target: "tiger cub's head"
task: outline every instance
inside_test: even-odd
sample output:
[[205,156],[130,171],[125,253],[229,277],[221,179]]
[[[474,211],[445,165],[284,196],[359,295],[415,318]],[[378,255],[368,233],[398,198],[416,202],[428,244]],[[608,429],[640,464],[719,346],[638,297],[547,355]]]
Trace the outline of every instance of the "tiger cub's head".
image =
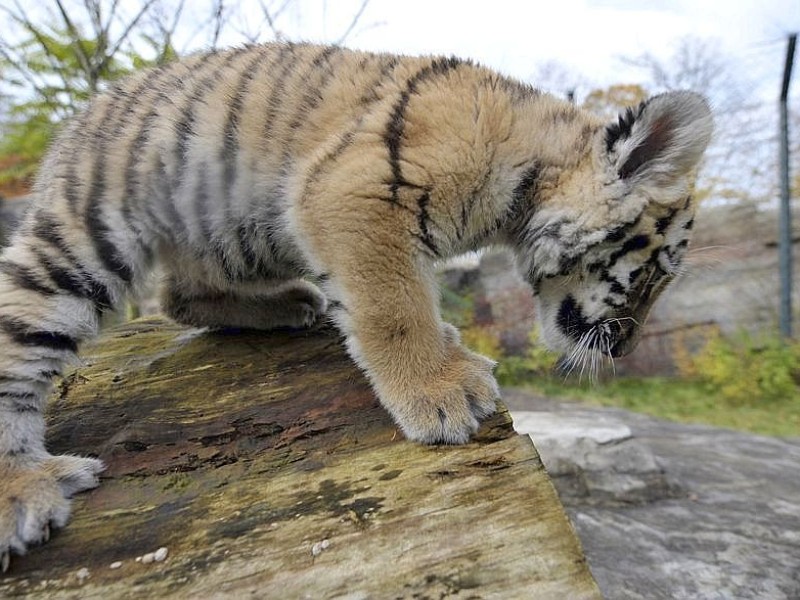
[[559,172],[554,180],[536,192],[536,207],[524,230],[521,243],[521,264],[534,288],[544,341],[550,348],[564,353],[565,367],[592,361],[601,355],[616,357],[629,353],[636,344],[649,311],[657,297],[679,270],[689,241],[696,207],[690,194],[699,161],[711,137],[713,127],[710,109],[702,97],[689,91],[661,94],[622,114],[617,121],[597,131],[588,153],[574,167]]

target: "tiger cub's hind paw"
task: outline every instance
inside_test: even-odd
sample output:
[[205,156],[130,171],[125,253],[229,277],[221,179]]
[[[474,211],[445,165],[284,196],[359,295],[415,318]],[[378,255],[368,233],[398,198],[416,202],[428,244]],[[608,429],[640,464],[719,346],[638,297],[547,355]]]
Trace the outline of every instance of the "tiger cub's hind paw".
[[69,496],[76,492],[98,486],[98,474],[103,468],[102,462],[96,459],[71,456],[49,456],[30,465],[20,465],[12,461],[0,462],[0,480],[4,481],[0,494],[0,571],[5,572],[10,568],[11,552],[22,554],[32,545],[47,542],[50,537],[51,527],[63,527],[69,518],[70,510]]

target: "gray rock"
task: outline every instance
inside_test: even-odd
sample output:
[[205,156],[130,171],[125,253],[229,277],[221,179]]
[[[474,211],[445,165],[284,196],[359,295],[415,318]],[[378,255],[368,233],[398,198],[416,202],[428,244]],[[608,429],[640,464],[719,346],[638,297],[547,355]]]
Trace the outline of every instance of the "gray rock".
[[667,481],[663,469],[649,448],[633,436],[629,427],[619,420],[608,416],[585,413],[576,410],[570,413],[541,411],[513,411],[515,429],[519,432],[529,434],[535,442],[544,463],[563,501],[575,504],[637,503],[675,496],[679,487]]
[[[654,459],[673,493],[636,503],[622,503],[612,494],[603,499],[602,486],[587,487],[588,496],[562,493],[558,475],[553,479],[582,542],[590,567],[604,595],[610,599],[772,599],[800,599],[800,440],[771,438],[705,426],[673,423],[617,409],[591,407],[575,403],[560,402],[513,390],[504,390],[504,399],[514,415],[519,411],[536,411],[555,415],[550,422],[571,425],[562,427],[562,435],[575,439],[577,447],[613,437],[602,432],[619,432],[612,446],[622,447],[633,441]],[[533,436],[546,464],[555,462],[545,454],[571,445],[567,442],[552,443],[548,438],[559,434],[543,430],[540,424]],[[621,484],[605,444],[597,444],[596,453],[605,455],[601,459],[581,461],[584,470],[610,460],[609,474],[618,490]],[[619,451],[630,477],[642,477],[641,467],[650,460],[627,462],[630,452]],[[592,422],[599,424],[595,433],[581,434],[575,427],[581,422],[591,428]],[[622,438],[623,427],[630,428],[631,438]]]

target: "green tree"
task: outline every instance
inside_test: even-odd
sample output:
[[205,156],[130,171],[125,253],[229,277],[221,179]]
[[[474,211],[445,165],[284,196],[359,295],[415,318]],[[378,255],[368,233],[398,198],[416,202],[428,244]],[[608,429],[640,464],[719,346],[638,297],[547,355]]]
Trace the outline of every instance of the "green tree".
[[[54,0],[56,24],[36,24],[27,10],[17,2],[14,9],[3,8],[6,17],[19,33],[14,41],[0,39],[0,93],[5,101],[2,114],[2,140],[0,144],[0,183],[27,178],[33,174],[59,123],[81,109],[92,95],[108,84],[137,68],[170,60],[176,55],[171,43],[172,28],[161,26],[149,35],[142,29],[143,18],[153,9],[156,0],[142,2],[133,14],[123,17],[119,16],[119,1],[84,0],[65,6],[62,0]],[[134,37],[139,41],[138,47],[148,50],[149,59],[135,49],[132,41]],[[176,14],[180,15],[181,3]]]

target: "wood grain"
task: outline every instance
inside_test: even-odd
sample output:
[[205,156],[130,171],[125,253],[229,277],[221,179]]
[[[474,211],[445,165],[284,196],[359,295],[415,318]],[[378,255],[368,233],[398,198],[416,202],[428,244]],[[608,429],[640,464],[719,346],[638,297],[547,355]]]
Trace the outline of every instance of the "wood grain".
[[[335,331],[214,333],[189,329],[158,319],[146,319],[112,329],[85,352],[87,365],[67,377],[49,407],[49,450],[98,455],[108,464],[101,487],[76,497],[72,521],[46,544],[13,561],[10,572],[0,582],[0,597],[54,598],[471,598],[600,598],[579,544],[529,437],[515,435],[505,408],[484,424],[473,443],[456,447],[426,447],[405,441],[345,353]],[[145,564],[135,559],[162,546],[169,550],[165,561]]]

